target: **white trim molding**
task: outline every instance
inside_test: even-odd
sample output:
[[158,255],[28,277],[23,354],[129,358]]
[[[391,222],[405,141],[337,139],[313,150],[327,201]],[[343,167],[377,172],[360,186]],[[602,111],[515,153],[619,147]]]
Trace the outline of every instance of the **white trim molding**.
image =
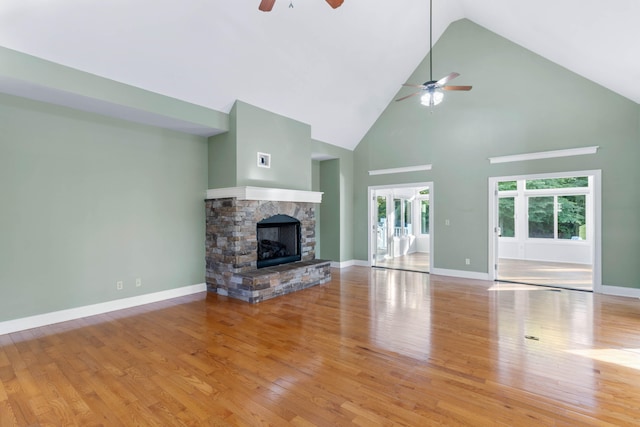
[[592,146],[588,147],[585,147],[570,149],[555,150],[549,151],[512,155],[493,157],[488,159],[491,164],[514,162],[542,159],[565,157],[582,155],[595,154],[599,148],[599,146]]
[[403,173],[421,171],[428,171],[432,169],[432,164],[421,165],[404,167],[386,169],[372,170],[368,171],[369,175],[383,175],[388,174]]
[[332,261],[331,263],[331,267],[340,269],[355,266],[369,267],[370,265],[367,261],[357,260],[347,260],[349,261],[337,262]]
[[454,270],[438,268],[432,268],[429,273],[433,275],[438,275],[452,277],[489,281],[490,279],[488,273],[484,273],[468,271],[458,270]]
[[607,295],[627,297],[640,298],[640,288],[631,288],[618,286],[602,285],[598,293],[601,293]]
[[206,199],[235,198],[239,200],[278,201],[287,202],[298,202],[321,203],[323,192],[297,190],[261,187],[243,186],[245,187],[233,187],[213,189],[206,190]]
[[91,305],[42,314],[23,318],[0,322],[0,335],[6,334],[49,325],[78,319],[110,312],[139,306],[206,291],[207,288],[205,283],[194,285],[127,298],[120,299]]

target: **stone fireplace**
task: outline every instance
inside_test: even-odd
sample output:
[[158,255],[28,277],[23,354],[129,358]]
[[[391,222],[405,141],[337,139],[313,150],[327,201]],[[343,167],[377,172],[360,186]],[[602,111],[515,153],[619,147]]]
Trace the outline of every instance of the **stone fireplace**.
[[328,282],[331,278],[329,261],[315,259],[315,207],[320,202],[322,193],[292,190],[270,189],[255,187],[237,187],[233,188],[208,190],[206,202],[206,279],[208,290],[213,292],[253,303]]

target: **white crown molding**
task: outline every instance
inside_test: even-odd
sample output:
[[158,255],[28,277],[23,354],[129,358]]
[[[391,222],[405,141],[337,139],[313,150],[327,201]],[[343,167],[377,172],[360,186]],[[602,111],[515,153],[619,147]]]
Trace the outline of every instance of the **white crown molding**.
[[369,175],[383,175],[388,174],[403,173],[421,171],[427,171],[432,169],[432,164],[427,164],[423,165],[411,166],[405,167],[385,169],[373,170],[368,171]]
[[284,189],[246,186],[242,187],[233,187],[213,189],[206,190],[206,199],[235,198],[239,200],[278,201],[287,202],[294,202],[321,203],[323,192]]
[[80,307],[37,315],[23,318],[0,322],[0,335],[78,319],[110,312],[139,306],[206,291],[208,289],[204,283],[184,287],[126,298]]
[[591,146],[589,147],[585,147],[570,149],[556,150],[523,154],[492,157],[488,159],[491,164],[515,162],[542,159],[574,156],[591,154],[595,154],[599,148],[599,146]]

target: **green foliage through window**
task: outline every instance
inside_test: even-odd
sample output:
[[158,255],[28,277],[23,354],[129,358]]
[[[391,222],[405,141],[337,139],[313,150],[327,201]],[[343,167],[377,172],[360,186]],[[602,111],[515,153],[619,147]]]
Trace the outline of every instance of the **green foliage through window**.
[[498,190],[501,191],[505,191],[516,190],[517,188],[517,181],[505,181],[503,182],[499,182],[498,185]]
[[588,177],[571,177],[567,178],[540,179],[536,180],[526,180],[526,190],[537,189],[546,189],[569,188],[583,188],[588,187]]

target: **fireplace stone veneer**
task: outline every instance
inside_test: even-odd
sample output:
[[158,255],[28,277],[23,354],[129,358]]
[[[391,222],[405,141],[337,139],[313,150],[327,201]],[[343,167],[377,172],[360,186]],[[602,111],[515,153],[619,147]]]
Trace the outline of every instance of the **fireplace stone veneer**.
[[[310,202],[263,200],[243,200],[237,197],[208,198],[205,202],[206,214],[206,282],[209,291],[252,303],[258,302],[327,282],[331,280],[330,261],[315,259],[315,204]],[[257,223],[275,215],[287,215],[300,221],[300,249],[301,261],[257,269]]]

